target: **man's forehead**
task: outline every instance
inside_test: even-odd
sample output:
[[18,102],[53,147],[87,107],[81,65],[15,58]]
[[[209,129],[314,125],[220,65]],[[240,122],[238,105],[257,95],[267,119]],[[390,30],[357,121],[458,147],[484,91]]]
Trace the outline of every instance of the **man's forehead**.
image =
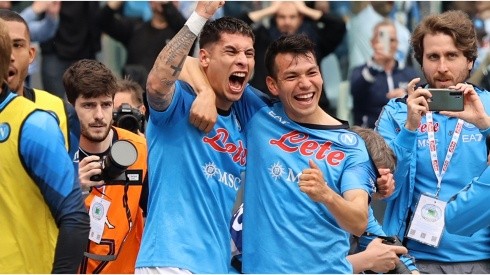
[[225,48],[226,47],[230,47],[238,49],[242,49],[246,50],[253,49],[253,41],[251,37],[242,34],[236,33],[233,34],[229,33],[222,33],[220,39],[218,43],[221,47]]

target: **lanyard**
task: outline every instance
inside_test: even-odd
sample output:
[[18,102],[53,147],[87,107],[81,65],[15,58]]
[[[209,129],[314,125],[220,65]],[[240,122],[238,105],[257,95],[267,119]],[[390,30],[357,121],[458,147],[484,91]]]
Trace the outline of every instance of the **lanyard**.
[[436,146],[434,130],[434,126],[432,112],[427,112],[426,116],[426,120],[428,125],[428,131],[427,129],[430,154],[431,159],[432,167],[437,178],[437,191],[435,197],[437,198],[441,188],[442,179],[446,172],[448,168],[451,159],[453,155],[461,133],[463,124],[463,120],[458,119],[455,129],[452,136],[450,144],[446,153],[445,159],[440,172]]

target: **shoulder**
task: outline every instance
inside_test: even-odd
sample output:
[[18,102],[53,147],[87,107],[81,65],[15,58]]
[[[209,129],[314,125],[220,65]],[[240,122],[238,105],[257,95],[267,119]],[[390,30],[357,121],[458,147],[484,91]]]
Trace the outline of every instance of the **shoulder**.
[[387,104],[383,107],[383,113],[382,111],[383,116],[386,113],[390,113],[390,116],[395,117],[401,116],[406,118],[407,107],[407,103],[406,102],[407,96],[406,96],[402,98],[394,98],[389,100]]
[[146,139],[143,137],[139,135],[125,129],[114,127],[117,133],[118,139],[121,140],[121,139],[128,140],[133,143],[136,147],[142,146],[146,148]]

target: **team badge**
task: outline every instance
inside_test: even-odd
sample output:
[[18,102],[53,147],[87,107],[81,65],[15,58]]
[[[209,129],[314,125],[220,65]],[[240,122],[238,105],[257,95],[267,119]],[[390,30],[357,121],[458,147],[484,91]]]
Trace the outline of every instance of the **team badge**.
[[5,141],[9,138],[11,130],[11,129],[10,125],[6,122],[1,124],[0,125],[0,143],[4,142]]
[[357,145],[359,141],[357,137],[354,133],[343,133],[339,135],[339,142],[347,146],[355,146]]

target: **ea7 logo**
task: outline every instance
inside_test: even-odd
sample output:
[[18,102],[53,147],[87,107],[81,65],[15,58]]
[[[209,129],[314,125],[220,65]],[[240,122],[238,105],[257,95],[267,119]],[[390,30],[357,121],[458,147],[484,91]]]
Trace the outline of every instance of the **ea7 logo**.
[[7,140],[9,137],[11,130],[10,126],[7,122],[0,124],[0,143],[1,143]]

